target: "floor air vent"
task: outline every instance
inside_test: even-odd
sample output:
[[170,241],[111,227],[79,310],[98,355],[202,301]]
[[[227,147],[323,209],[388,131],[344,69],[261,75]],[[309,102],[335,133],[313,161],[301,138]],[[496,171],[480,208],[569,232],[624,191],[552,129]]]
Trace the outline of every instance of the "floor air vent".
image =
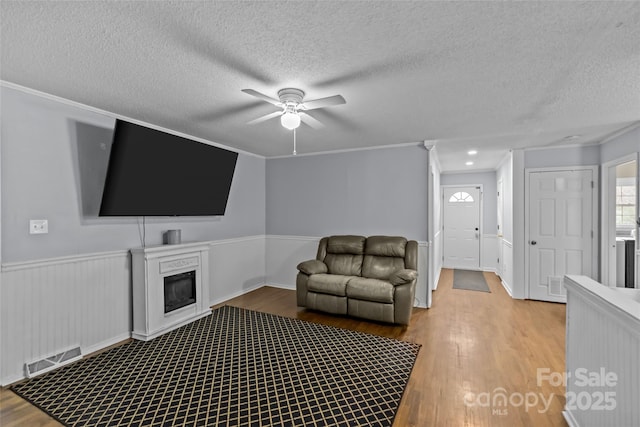
[[52,356],[30,363],[25,364],[28,378],[47,372],[82,358],[80,347],[78,346]]

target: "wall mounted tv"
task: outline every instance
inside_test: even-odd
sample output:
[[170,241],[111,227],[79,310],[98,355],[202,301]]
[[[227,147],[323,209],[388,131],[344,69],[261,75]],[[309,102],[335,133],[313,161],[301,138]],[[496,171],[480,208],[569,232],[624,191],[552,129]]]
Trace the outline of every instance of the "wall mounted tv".
[[99,215],[104,216],[208,216],[221,215],[225,213],[238,153],[230,151],[117,119]]

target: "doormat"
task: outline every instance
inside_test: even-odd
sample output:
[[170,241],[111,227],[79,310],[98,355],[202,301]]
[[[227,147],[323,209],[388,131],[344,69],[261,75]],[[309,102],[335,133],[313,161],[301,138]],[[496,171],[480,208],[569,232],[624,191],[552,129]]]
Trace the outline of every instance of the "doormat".
[[484,277],[483,272],[479,271],[463,270],[455,269],[454,272],[453,289],[470,290],[474,291],[491,292]]

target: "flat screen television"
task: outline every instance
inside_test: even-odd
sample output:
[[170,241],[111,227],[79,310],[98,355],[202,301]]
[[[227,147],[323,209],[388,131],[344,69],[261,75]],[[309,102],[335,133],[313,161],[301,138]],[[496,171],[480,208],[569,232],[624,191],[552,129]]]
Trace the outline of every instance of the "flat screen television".
[[210,216],[223,215],[225,212],[237,160],[238,153],[117,119],[99,214],[101,216]]

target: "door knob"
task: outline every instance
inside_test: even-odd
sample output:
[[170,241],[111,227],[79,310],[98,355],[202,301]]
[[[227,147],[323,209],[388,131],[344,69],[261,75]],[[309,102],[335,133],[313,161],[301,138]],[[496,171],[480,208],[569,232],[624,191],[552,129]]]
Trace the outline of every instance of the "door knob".
[[536,245],[538,243],[534,240],[533,240],[529,243],[532,245]]

